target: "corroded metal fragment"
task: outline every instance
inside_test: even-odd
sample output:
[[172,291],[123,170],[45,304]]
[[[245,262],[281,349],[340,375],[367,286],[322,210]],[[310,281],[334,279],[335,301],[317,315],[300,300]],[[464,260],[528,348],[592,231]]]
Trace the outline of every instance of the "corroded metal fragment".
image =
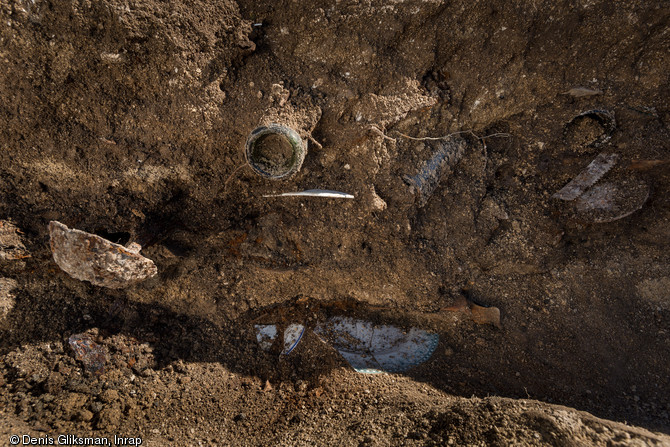
[[124,288],[157,274],[157,268],[151,260],[139,255],[136,245],[128,248],[111,242],[99,236],[74,229],[70,229],[58,221],[51,221],[49,225],[51,249],[56,263],[67,273],[74,278],[90,282],[95,285],[111,288]]

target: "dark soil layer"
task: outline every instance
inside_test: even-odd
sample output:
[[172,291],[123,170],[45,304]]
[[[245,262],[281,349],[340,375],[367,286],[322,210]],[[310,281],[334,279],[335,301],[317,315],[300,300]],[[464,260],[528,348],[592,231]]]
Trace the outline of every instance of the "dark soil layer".
[[[301,1],[5,0],[0,5],[0,217],[16,224],[30,257],[16,255],[17,246],[0,246],[0,445],[12,434],[141,435],[149,445],[539,445],[641,445],[670,443],[670,383],[670,109],[669,4],[643,1],[509,1]],[[360,375],[309,330],[288,357],[259,349],[253,323],[304,323],[308,328],[336,313],[402,326],[419,326],[440,333],[440,344],[430,360],[402,375]],[[108,290],[72,279],[51,258],[47,226],[52,219],[85,231],[140,243],[159,275],[123,291]],[[614,222],[594,223],[552,196],[602,152],[620,154],[618,163],[601,181],[648,186],[649,197],[639,210]],[[267,180],[242,167],[247,135],[270,116],[294,128],[310,143],[302,170],[288,180]],[[437,149],[440,141],[408,139],[459,133],[468,143],[463,157],[420,209],[402,176],[414,176]],[[87,331],[106,351],[109,360],[102,374],[87,372],[68,345],[68,336]],[[502,328],[478,324],[447,308],[463,298],[501,310]],[[613,111],[617,124],[610,140],[594,146],[603,130],[595,120],[572,118],[590,109]],[[354,193],[355,200],[262,196],[317,188]]]

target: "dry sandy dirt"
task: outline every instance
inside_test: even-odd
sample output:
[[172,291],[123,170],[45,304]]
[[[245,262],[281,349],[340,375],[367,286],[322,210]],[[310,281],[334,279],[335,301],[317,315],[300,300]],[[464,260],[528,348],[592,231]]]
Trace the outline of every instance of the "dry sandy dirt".
[[[3,0],[0,4],[0,215],[3,220],[0,262],[0,446],[14,434],[56,439],[58,435],[143,437],[144,445],[670,445],[670,105],[670,5],[667,1],[531,0],[525,2],[416,0],[309,1]],[[430,360],[402,374],[360,375],[310,330],[330,315],[346,315],[403,327],[419,327],[439,333],[440,343]],[[49,246],[48,223],[52,220],[120,242],[136,241],[157,266],[159,275],[126,289],[110,290],[71,278],[55,264]],[[247,135],[263,121],[291,124],[309,143],[301,172],[287,180],[266,180],[245,166],[243,151]],[[601,204],[635,212],[612,222],[596,223],[592,215],[552,196],[602,152],[619,154],[618,164],[599,181],[619,186],[619,196],[601,196]],[[467,143],[463,157],[421,208],[402,178],[416,173],[441,142],[406,138],[438,137],[459,131]],[[253,323],[305,323],[307,335],[289,356],[258,348]],[[103,373],[89,372],[68,345],[68,337],[86,331],[106,350],[107,362]],[[501,327],[476,323],[465,314],[448,310],[464,299],[501,309]],[[263,195],[317,188],[353,193],[356,199],[268,198]],[[613,112],[617,124],[607,142],[593,144],[606,130],[594,117],[572,118],[593,108]],[[649,198],[625,192],[642,184]]]

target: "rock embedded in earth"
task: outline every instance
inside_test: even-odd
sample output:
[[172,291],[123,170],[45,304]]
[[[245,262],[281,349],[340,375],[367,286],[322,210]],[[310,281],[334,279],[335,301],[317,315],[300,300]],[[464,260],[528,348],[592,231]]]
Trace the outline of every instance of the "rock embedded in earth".
[[20,236],[21,231],[16,226],[10,222],[5,220],[0,220],[0,260],[16,260],[30,257],[30,255],[23,243]]
[[2,321],[9,313],[13,308],[15,304],[15,299],[12,290],[16,288],[18,284],[16,280],[9,278],[0,278],[0,321]]
[[374,211],[383,211],[387,209],[387,204],[377,193],[373,185],[371,185],[369,189],[369,207]]
[[596,95],[600,95],[603,93],[601,90],[582,87],[575,87],[563,93],[577,98],[594,96]]
[[471,317],[474,322],[478,324],[490,324],[502,330],[502,327],[500,317],[500,312],[499,308],[491,306],[481,306],[469,300],[462,296],[458,297],[453,305],[441,309],[441,310],[466,314]]
[[55,261],[61,269],[76,279],[90,282],[94,285],[116,289],[127,287],[157,274],[157,269],[153,262],[139,254],[139,247],[135,244],[127,248],[121,245],[113,243],[99,236],[75,229],[70,229],[58,221],[51,221],[49,225],[51,250]]
[[85,333],[71,335],[68,340],[70,346],[75,353],[78,360],[80,360],[84,365],[85,369],[94,373],[100,373],[104,372],[107,361],[107,355],[105,349],[96,343],[91,335],[86,333]]

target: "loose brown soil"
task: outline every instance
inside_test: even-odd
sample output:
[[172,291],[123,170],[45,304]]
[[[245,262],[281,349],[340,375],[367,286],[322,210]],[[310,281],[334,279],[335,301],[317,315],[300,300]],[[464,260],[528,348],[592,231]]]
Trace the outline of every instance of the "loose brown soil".
[[252,152],[252,159],[259,167],[265,171],[275,175],[284,173],[290,168],[293,152],[293,148],[290,141],[284,136],[276,135],[271,134],[261,138],[257,141]]
[[[146,445],[670,445],[670,164],[650,161],[670,159],[669,7],[666,3],[638,1],[452,1],[296,1],[8,0],[0,5],[0,217],[17,224],[20,241],[0,245],[0,445],[12,434],[142,436]],[[287,357],[258,348],[253,323],[304,323],[309,329],[334,313],[439,332],[440,344],[430,360],[404,374],[359,375],[308,329],[302,343]],[[157,276],[125,290],[108,290],[72,278],[58,268],[49,251],[48,221],[112,238],[139,242],[158,268]],[[619,162],[601,181],[649,185],[649,197],[641,209],[617,221],[596,224],[573,213],[573,205],[550,198],[602,151],[619,153]],[[288,180],[270,181],[243,167],[246,136],[269,116],[282,118],[310,141],[302,170]],[[436,149],[436,142],[405,137],[436,137],[467,130],[465,155],[421,209],[417,207],[402,175],[414,175]],[[86,332],[105,350],[108,360],[101,375],[88,372],[67,343],[71,335]],[[463,298],[501,310],[502,328],[476,324],[463,314],[444,310]],[[587,119],[565,128],[579,113],[592,109],[614,111],[618,127],[600,148],[589,144],[603,130]],[[314,188],[351,192],[355,200],[262,196]],[[603,92],[585,97],[568,94],[576,86]]]

